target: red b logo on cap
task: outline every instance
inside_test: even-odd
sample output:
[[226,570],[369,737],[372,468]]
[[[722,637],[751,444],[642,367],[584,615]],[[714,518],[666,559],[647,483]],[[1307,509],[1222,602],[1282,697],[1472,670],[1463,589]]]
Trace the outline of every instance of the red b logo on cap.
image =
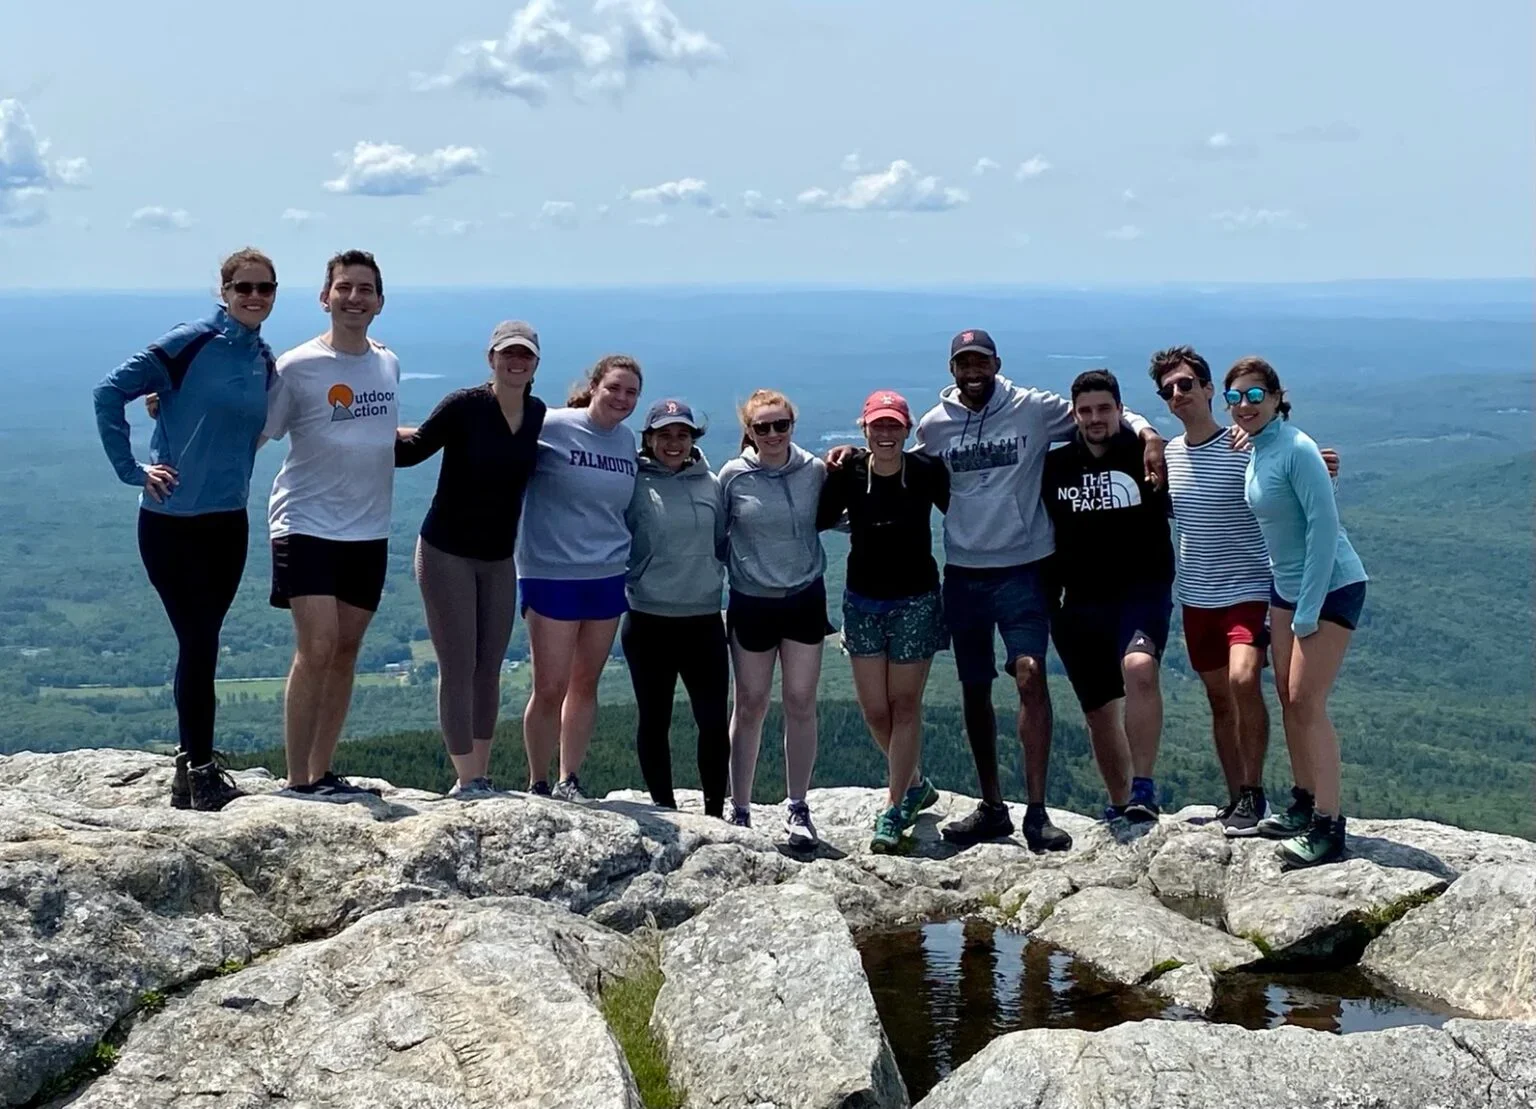
[[668,401],[666,405],[666,411],[670,414],[676,414],[678,410],[678,406],[676,402],[672,401]]

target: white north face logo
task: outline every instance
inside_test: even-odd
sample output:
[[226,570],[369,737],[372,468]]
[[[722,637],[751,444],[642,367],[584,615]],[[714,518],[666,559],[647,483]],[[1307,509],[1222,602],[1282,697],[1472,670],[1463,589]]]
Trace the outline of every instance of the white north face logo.
[[1058,489],[1058,499],[1069,502],[1074,512],[1121,509],[1137,507],[1142,503],[1140,489],[1134,478],[1120,471],[1109,471],[1101,473],[1083,475],[1079,485]]

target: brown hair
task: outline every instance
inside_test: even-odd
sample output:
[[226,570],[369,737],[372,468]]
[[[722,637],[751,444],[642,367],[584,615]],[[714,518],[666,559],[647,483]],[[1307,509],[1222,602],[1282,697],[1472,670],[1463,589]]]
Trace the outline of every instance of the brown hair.
[[1157,351],[1152,355],[1150,365],[1150,375],[1156,387],[1161,387],[1163,376],[1177,369],[1179,365],[1187,365],[1193,372],[1201,385],[1211,384],[1211,372],[1208,362],[1190,346],[1182,345]]
[[375,292],[382,297],[384,292],[381,271],[374,257],[370,252],[359,250],[346,250],[335,255],[328,261],[325,282],[322,291],[330,289],[336,269],[351,266],[366,266],[372,270],[375,280]]
[[585,380],[572,387],[567,399],[567,406],[575,408],[588,408],[597,389],[609,372],[622,371],[631,373],[637,378],[637,382],[643,387],[643,375],[640,365],[633,357],[622,354],[610,354],[598,359],[586,376]]
[[757,389],[738,408],[738,415],[743,431],[741,446],[742,451],[754,444],[749,431],[753,413],[758,409],[776,405],[784,407],[790,414],[791,419],[797,419],[798,413],[795,406],[786,395],[779,391],[770,389]]
[[1279,398],[1278,413],[1282,419],[1288,419],[1291,407],[1285,396],[1278,374],[1268,362],[1258,356],[1247,356],[1237,360],[1226,373],[1223,388],[1230,389],[1237,378],[1249,375],[1260,377],[1268,391]]
[[274,263],[267,254],[253,247],[246,247],[234,252],[224,259],[220,267],[220,288],[227,286],[233,279],[237,271],[244,265],[260,265],[266,267],[275,283],[277,277]]

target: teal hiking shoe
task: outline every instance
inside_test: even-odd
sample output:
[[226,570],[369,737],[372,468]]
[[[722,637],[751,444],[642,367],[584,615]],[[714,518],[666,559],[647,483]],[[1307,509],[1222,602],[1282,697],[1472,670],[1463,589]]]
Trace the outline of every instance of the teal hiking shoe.
[[877,854],[894,854],[900,849],[902,838],[907,826],[902,806],[891,806],[884,809],[876,819],[874,834],[870,843],[871,852]]
[[1317,866],[1336,861],[1342,857],[1345,847],[1345,821],[1343,817],[1332,818],[1322,815],[1314,815],[1309,827],[1301,834],[1285,840],[1278,845],[1277,850],[1285,870]]
[[930,779],[924,776],[918,784],[907,789],[899,806],[904,826],[910,826],[916,821],[918,813],[931,807],[936,803],[939,797],[938,791]]
[[1274,839],[1289,839],[1307,832],[1313,820],[1315,801],[1311,792],[1294,786],[1291,791],[1293,799],[1285,811],[1273,814],[1257,823],[1257,834],[1263,837]]

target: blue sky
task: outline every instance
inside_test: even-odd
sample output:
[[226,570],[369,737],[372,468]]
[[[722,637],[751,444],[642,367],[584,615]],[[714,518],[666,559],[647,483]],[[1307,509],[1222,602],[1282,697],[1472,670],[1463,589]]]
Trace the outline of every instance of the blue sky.
[[222,253],[249,241],[275,254],[283,275],[311,276],[335,248],[374,249],[394,283],[550,285],[751,282],[899,284],[1322,280],[1349,277],[1503,277],[1532,273],[1532,7],[1527,0],[1266,3],[1232,0],[1066,4],[955,0],[599,0],[593,3],[383,0],[351,5],[272,0],[258,6],[146,0],[134,5],[27,1],[0,13],[0,287],[186,288],[203,284]]

